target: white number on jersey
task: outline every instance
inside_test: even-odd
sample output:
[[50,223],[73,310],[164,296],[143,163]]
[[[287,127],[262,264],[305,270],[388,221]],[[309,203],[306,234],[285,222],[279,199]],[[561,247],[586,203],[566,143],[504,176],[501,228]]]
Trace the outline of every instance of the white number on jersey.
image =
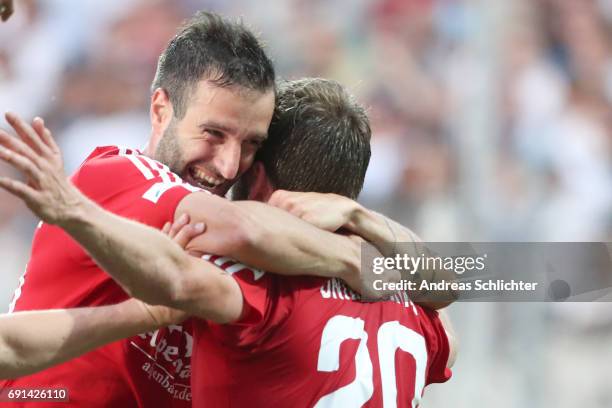
[[[358,338],[360,342],[355,357],[355,366],[356,376],[353,382],[334,391],[322,397],[316,404],[316,408],[339,407],[359,407],[366,403],[371,397],[373,393],[373,374],[371,358],[367,346],[368,335],[364,329],[364,321],[358,318],[340,315],[330,318],[325,327],[322,334],[317,367],[318,371],[327,372],[337,371],[339,367],[340,347],[345,340]],[[414,396],[412,402],[412,408],[418,407],[425,382],[425,373],[427,361],[427,352],[425,340],[422,335],[411,329],[401,325],[398,320],[381,324],[377,334],[377,344],[381,377],[383,404],[384,408],[397,407],[397,388],[395,358],[395,354],[398,349],[409,354],[414,358],[416,367],[415,374]]]
[[339,368],[340,346],[346,339],[359,339],[359,345],[355,356],[356,376],[353,382],[333,392],[322,397],[316,404],[317,408],[340,406],[346,407],[351,406],[359,407],[365,403],[371,398],[373,391],[373,371],[371,359],[367,347],[368,336],[364,329],[364,323],[362,319],[339,315],[331,318],[327,323],[323,331],[317,367],[318,371],[328,372],[337,371]]

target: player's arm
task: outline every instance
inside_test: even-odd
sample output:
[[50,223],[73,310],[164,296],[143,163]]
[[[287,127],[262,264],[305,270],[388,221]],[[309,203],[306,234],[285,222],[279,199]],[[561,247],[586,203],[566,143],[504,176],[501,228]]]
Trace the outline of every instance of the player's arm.
[[108,343],[181,321],[181,315],[174,312],[163,311],[166,308],[152,307],[134,299],[119,304],[110,306],[88,308],[22,312],[0,315],[0,379],[14,378],[32,373],[71,359]]
[[186,246],[191,251],[229,256],[253,267],[275,273],[290,275],[307,275],[342,278],[354,289],[362,293],[364,289],[360,283],[361,249],[359,243],[345,236],[322,230],[282,210],[263,203],[252,201],[244,201],[230,202],[201,192],[188,195],[179,204],[175,215],[188,214],[193,222],[202,221],[206,223],[206,233],[198,236]]
[[[424,254],[430,256],[435,255],[413,231],[386,216],[368,209],[355,202],[354,209],[345,228],[371,242],[385,256],[392,257],[397,254],[417,257]],[[417,290],[411,292],[411,296],[417,304],[435,310],[443,308],[457,300],[457,294],[453,290],[429,292]],[[420,270],[418,279],[433,283],[454,281],[456,277],[453,271],[442,268]],[[416,278],[415,274],[410,277]]]
[[145,225],[116,215],[103,209],[83,195],[68,219],[61,220],[58,224],[85,248],[95,261],[121,285],[128,294],[150,304],[163,305],[182,310],[192,315],[220,323],[230,322],[238,319],[242,311],[242,296],[239,286],[231,276],[213,264],[185,252],[183,246],[202,230],[187,224],[189,220],[188,215],[173,225],[170,234],[174,241],[157,230]]
[[[384,215],[368,209],[358,203],[354,202],[353,210],[349,216],[349,220],[344,227],[361,236],[376,247],[385,256],[392,257],[405,254],[415,257],[424,255],[431,256],[436,256],[413,231]],[[457,293],[451,290],[431,292],[416,290],[411,292],[411,297],[417,304],[435,310],[443,308],[457,300]],[[451,282],[457,279],[453,271],[441,268],[434,269],[421,269],[418,276],[410,274],[411,278],[427,281],[431,283],[442,282]]]
[[[151,304],[160,304],[181,309],[195,315],[222,323],[235,320],[239,317],[242,310],[242,298],[238,285],[231,277],[215,266],[201,259],[188,255],[181,246],[154,228],[123,218],[105,210],[82,194],[63,174],[59,149],[41,120],[35,120],[33,125],[29,126],[14,115],[7,115],[7,119],[23,140],[18,140],[0,130],[0,159],[12,165],[26,176],[26,183],[0,176],[0,186],[25,201],[26,205],[44,221],[62,228],[83,246],[97,263],[104,269],[131,295]],[[198,234],[202,231],[190,230],[189,234]]]
[[[344,229],[361,237],[376,247],[381,254],[388,257],[392,257],[399,253],[403,253],[402,249],[410,256],[419,256],[423,253],[429,253],[428,249],[422,244],[422,240],[410,229],[383,215],[368,209],[355,201],[348,198],[334,194],[307,193],[283,191],[279,190],[274,193],[270,199],[270,204],[287,211],[320,228],[335,231],[339,229]],[[439,309],[448,305],[456,299],[456,294],[452,292],[423,293],[417,290],[410,293],[416,304],[433,309]],[[426,270],[420,271],[420,278],[429,282],[452,281],[455,277],[452,271],[440,270]],[[395,243],[409,243],[412,245],[403,245],[398,247]]]

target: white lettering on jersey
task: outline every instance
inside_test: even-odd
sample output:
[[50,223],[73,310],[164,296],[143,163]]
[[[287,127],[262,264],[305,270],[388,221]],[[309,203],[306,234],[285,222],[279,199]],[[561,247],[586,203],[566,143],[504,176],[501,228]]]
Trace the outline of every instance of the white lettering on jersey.
[[[361,301],[361,296],[357,293],[353,291],[341,280],[336,278],[332,278],[325,281],[325,282],[320,288],[321,297],[324,299],[334,299],[354,301]],[[418,310],[413,302],[409,298],[406,292],[402,291],[389,297],[387,300],[402,305],[407,308],[411,307],[414,314],[418,316]]]
[[[180,399],[191,398],[191,390],[189,384],[182,384],[176,381],[188,381],[191,374],[191,367],[190,360],[193,350],[193,337],[186,331],[182,325],[168,325],[168,338],[164,337],[159,338],[160,329],[138,335],[142,339],[147,341],[148,346],[153,348],[153,352],[148,351],[139,346],[136,341],[130,341],[130,345],[144,355],[150,361],[141,368],[147,373],[148,377],[158,383],[176,399]],[[180,354],[180,350],[175,340],[169,337],[174,332],[182,333],[182,345],[184,345],[184,352]],[[176,391],[178,386],[180,393]]]
[[137,156],[133,154],[128,154],[126,153],[122,155],[132,162],[135,166],[142,174],[145,178],[146,180],[150,180],[154,178],[153,172],[148,168],[145,165]]

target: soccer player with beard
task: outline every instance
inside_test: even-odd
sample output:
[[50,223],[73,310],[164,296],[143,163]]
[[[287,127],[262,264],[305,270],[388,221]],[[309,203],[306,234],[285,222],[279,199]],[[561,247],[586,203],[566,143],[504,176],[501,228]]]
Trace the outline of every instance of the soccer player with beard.
[[[156,281],[164,274],[171,288],[156,287],[156,292],[167,292],[166,305],[180,308],[205,320],[196,320],[193,368],[194,401],[196,405],[228,406],[247,404],[254,406],[362,406],[417,406],[425,384],[448,380],[453,347],[437,314],[415,305],[402,293],[388,302],[360,303],[359,296],[335,279],[272,276],[223,257],[205,256],[211,263],[193,260],[150,229],[107,213],[83,198],[68,184],[55,175],[60,189],[44,191],[55,182],[43,174],[40,169],[51,170],[43,163],[13,156],[3,151],[2,157],[20,168],[30,177],[33,188],[17,182],[2,181],[2,185],[25,199],[29,206],[45,220],[58,224],[81,242],[108,271],[127,287],[136,290],[134,277],[138,276]],[[352,102],[338,84],[320,80],[305,80],[291,83],[279,96],[279,118],[271,130],[270,144],[260,152],[261,162],[250,170],[247,178],[249,198],[268,199],[275,189],[292,185],[295,189],[332,192],[354,198],[361,189],[369,157],[369,126],[363,110]],[[129,302],[96,310],[43,312],[48,317],[70,322],[72,328],[62,330],[74,333],[63,343],[63,350],[93,347],[96,341],[107,341],[125,336],[132,324],[133,334],[152,324],[152,317],[163,323],[167,322],[164,312]],[[19,314],[2,318],[5,332],[31,345],[25,327],[41,314]],[[367,222],[362,216],[341,211],[333,221],[357,233]],[[112,309],[122,318],[108,324],[101,320],[105,333],[95,333],[91,322],[107,316]],[[329,202],[329,211],[334,212],[338,198],[334,196]],[[150,302],[153,296],[140,291],[141,298]],[[85,347],[79,341],[89,332]],[[175,265],[181,257],[185,263],[180,268]]]
[[[280,272],[317,273],[312,264],[328,265],[328,272],[357,282],[358,256],[332,234],[322,239],[305,239],[298,228],[273,230],[267,225],[257,241],[251,234],[262,230],[259,223],[230,201],[199,190],[203,189],[220,196],[250,167],[257,150],[266,137],[275,104],[274,72],[271,62],[252,33],[243,26],[210,13],[199,13],[181,29],[161,56],[153,86],[150,109],[152,128],[149,143],[142,153],[135,149],[112,147],[99,147],[85,161],[71,180],[83,193],[107,210],[158,229],[179,214],[188,214],[195,208],[205,211],[210,236],[200,240],[204,248],[219,254],[230,254],[253,265]],[[189,321],[112,344],[67,363],[36,374],[2,382],[2,388],[67,387],[73,406],[146,406],[175,403],[179,406],[188,406],[192,336]],[[30,260],[11,304],[10,311],[19,311],[109,305],[128,299],[128,294],[103,271],[83,248],[58,227],[43,223],[35,232]],[[22,138],[30,142],[30,149],[37,149],[28,133],[34,130],[15,115],[7,115],[7,120]],[[263,244],[267,233],[273,234],[278,243],[273,248]],[[131,282],[137,290],[149,290],[147,279]],[[33,128],[50,137],[41,119],[36,119]],[[0,143],[10,148],[16,142],[3,132]]]

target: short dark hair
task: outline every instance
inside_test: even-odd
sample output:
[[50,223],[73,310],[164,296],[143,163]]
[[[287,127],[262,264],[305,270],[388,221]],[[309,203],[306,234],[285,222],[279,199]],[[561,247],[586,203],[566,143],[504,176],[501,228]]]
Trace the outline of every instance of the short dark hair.
[[310,191],[324,193],[333,193],[353,198],[358,196],[362,188],[371,153],[370,148],[371,130],[366,112],[337,81],[317,78],[308,78],[282,83],[277,86],[277,106],[269,131],[269,137],[255,157],[261,161],[274,188],[295,191]]
[[211,12],[200,11],[183,25],[177,34],[170,42],[159,58],[156,74],[152,86],[152,91],[162,87],[168,94],[174,109],[174,115],[179,119],[184,116],[190,94],[200,80],[206,78],[218,86],[226,87],[235,85],[249,89],[263,92],[274,88],[275,75],[273,65],[255,35],[239,21],[231,21]]

